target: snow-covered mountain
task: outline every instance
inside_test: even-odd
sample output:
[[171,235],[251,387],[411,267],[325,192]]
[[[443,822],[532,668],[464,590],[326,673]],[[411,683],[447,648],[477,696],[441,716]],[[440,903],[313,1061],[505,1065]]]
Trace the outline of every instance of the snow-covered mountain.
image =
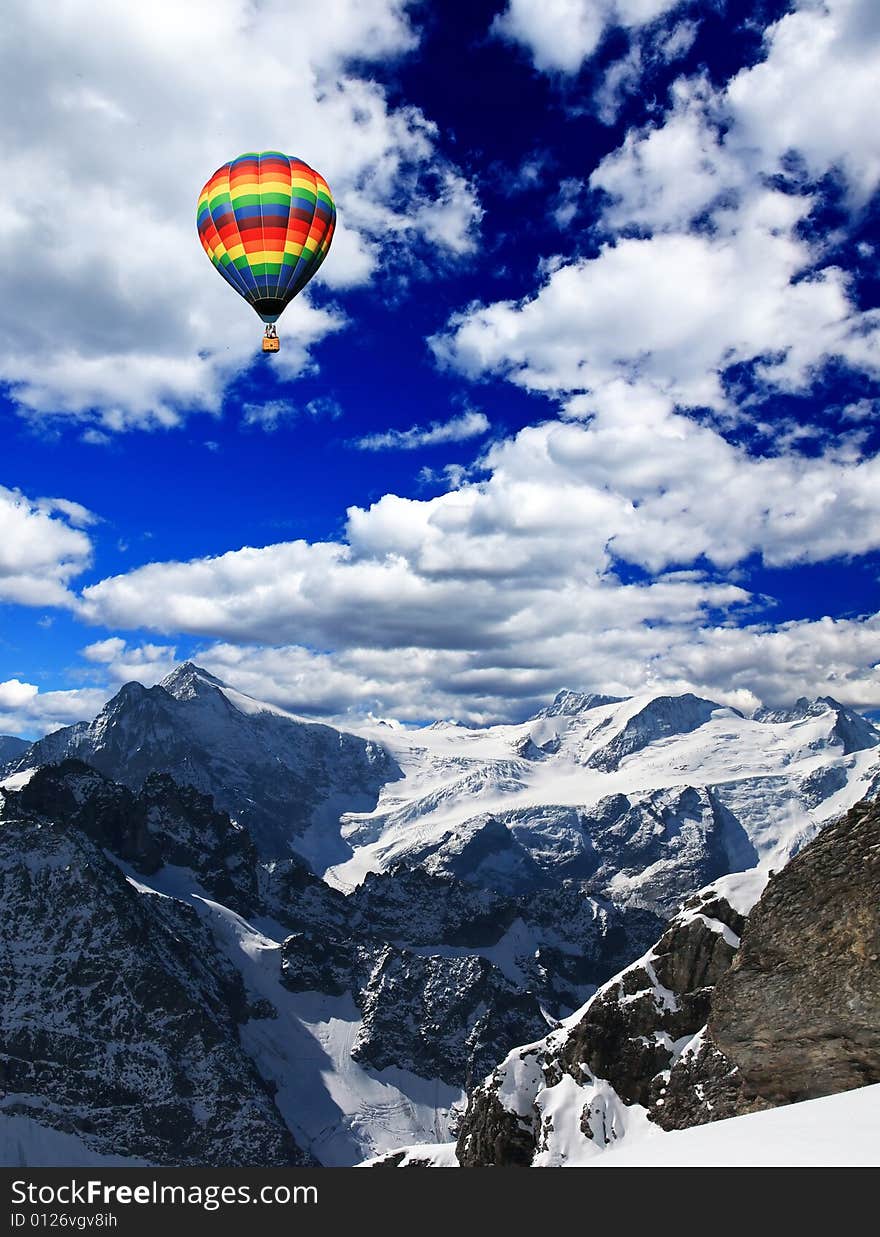
[[[406,1144],[451,1140],[468,1089],[517,1044],[556,1034],[571,1014],[661,936],[665,922],[696,889],[740,871],[758,883],[880,781],[880,734],[871,723],[827,698],[750,718],[690,694],[621,699],[564,692],[526,723],[474,729],[446,722],[415,728],[373,721],[348,732],[308,721],[243,695],[188,662],[154,689],[128,683],[93,721],[66,728],[13,755],[0,770],[0,818],[10,846],[0,856],[8,881],[2,930],[23,968],[12,1041],[31,1018],[20,1058],[39,1064],[53,1024],[36,959],[65,945],[52,923],[71,924],[82,863],[96,869],[96,889],[122,923],[118,939],[104,920],[86,969],[109,988],[117,970],[139,991],[145,981],[125,946],[156,917],[183,924],[169,1001],[182,991],[203,1007],[228,1073],[242,1051],[252,1087],[240,1102],[257,1113],[261,1086],[273,1096],[272,1156],[347,1165]],[[39,1066],[0,1113],[0,1128],[29,1146],[61,1146],[84,1163],[104,1163],[115,1147],[111,1131],[92,1128],[87,1103],[80,1122],[59,1119],[73,1102],[61,1077]],[[120,1034],[85,1018],[75,979],[60,996],[90,1053],[116,1060],[128,1044],[148,1043],[156,1060],[173,1052],[173,1016],[137,1006]],[[175,1142],[141,1130],[127,1158],[173,1163]],[[172,1076],[163,1102],[177,1110],[196,1083]],[[231,1022],[218,1022],[216,982],[222,977],[237,1010]],[[24,893],[32,871],[45,886],[38,914],[28,915]],[[230,1118],[226,1148],[241,1159],[244,1134]],[[220,1112],[211,1087],[201,1087],[198,1112]],[[101,913],[91,896],[82,902],[85,921]]]
[[644,695],[623,700],[564,692],[526,723],[477,729],[449,725],[407,729],[377,725],[360,732],[387,746],[404,777],[384,787],[374,810],[344,815],[341,830],[352,856],[326,871],[326,879],[344,889],[354,887],[368,871],[382,871],[404,864],[507,890],[533,889],[571,878],[595,895],[669,914],[689,892],[726,873],[756,866],[778,867],[825,824],[865,795],[880,770],[880,733],[869,721],[828,698],[752,718],[689,694],[676,697]]
[[68,757],[83,759],[115,780],[136,789],[155,771],[212,795],[216,804],[249,830],[261,854],[268,857],[299,856],[343,892],[359,885],[367,873],[412,867],[516,895],[573,881],[595,896],[670,914],[687,893],[727,872],[781,864],[822,826],[864,796],[880,773],[880,732],[871,722],[827,697],[748,717],[695,695],[642,695],[626,699],[561,691],[551,705],[523,723],[476,729],[443,722],[415,728],[373,721],[346,732],[302,719],[244,695],[188,662],[153,689],[127,683],[92,722],[61,729],[5,762],[7,776]]
[[91,723],[79,723],[52,733],[6,763],[7,775],[72,757],[85,761],[116,781],[135,789],[153,772],[168,773],[177,781],[212,795],[216,804],[248,828],[260,852],[269,856],[289,855],[294,844],[303,852],[332,845],[340,812],[374,806],[379,788],[398,774],[384,747],[372,740],[307,721],[235,691],[192,663],[183,663],[156,687],[147,689],[135,682],[127,683]]
[[[469,1086],[515,1043],[539,1035],[657,934],[656,916],[597,902],[573,888],[514,898],[416,870],[371,876],[348,898],[317,879],[300,859],[261,859],[248,833],[199,792],[153,772],[135,792],[75,759],[9,777],[0,797],[0,1066],[0,1135],[23,1147],[61,1146],[80,1163],[104,1163],[108,1155],[160,1164],[295,1162],[305,1154],[328,1166],[350,1164],[405,1142],[450,1137],[453,1112]],[[247,1129],[268,1102],[264,1137],[250,1140]],[[101,1060],[106,1086],[88,1086],[93,1060]],[[151,1124],[152,1112],[168,1112],[167,1123]]]

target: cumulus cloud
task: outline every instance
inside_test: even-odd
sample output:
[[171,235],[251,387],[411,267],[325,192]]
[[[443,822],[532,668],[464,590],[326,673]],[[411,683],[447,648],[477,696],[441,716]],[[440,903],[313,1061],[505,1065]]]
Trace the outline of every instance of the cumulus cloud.
[[91,719],[100,709],[109,695],[104,689],[83,688],[63,691],[41,691],[38,686],[14,678],[0,683],[0,733],[18,735],[29,738],[39,737],[48,732],[79,721]]
[[737,211],[731,227],[708,233],[667,233],[645,238],[626,238],[605,246],[597,258],[565,264],[552,272],[536,296],[521,302],[499,302],[453,317],[447,332],[432,341],[438,359],[473,377],[495,372],[529,389],[554,393],[593,390],[620,377],[647,380],[683,405],[725,408],[722,372],[736,363],[757,362],[761,380],[789,391],[811,386],[816,366],[834,356],[862,369],[880,373],[879,314],[861,312],[850,303],[845,272],[832,266],[802,279],[813,260],[812,248],[794,230],[809,208],[803,199],[767,189]]
[[293,645],[273,647],[219,643],[199,651],[198,662],[240,690],[298,712],[351,720],[368,712],[415,721],[445,716],[477,724],[501,720],[518,720],[541,707],[562,686],[624,695],[651,690],[660,693],[697,692],[749,713],[762,704],[789,704],[798,696],[830,695],[855,708],[876,708],[880,702],[880,618],[795,620],[774,627],[758,624],[693,627],[672,622],[648,629],[635,624],[596,629],[586,641],[581,633],[564,634],[527,660],[512,651],[500,654],[416,648],[394,653],[359,647],[328,654]]
[[443,422],[433,422],[428,426],[414,426],[404,431],[393,429],[382,432],[370,434],[354,440],[352,445],[361,450],[378,451],[391,449],[412,450],[440,444],[463,442],[484,435],[490,429],[490,422],[483,412],[470,411]]
[[765,38],[766,56],[760,64],[739,73],[727,87],[726,102],[736,123],[738,142],[761,151],[764,163],[771,164],[794,150],[804,162],[809,175],[819,177],[830,167],[841,170],[856,201],[864,202],[880,182],[880,134],[873,115],[880,50],[880,10],[873,0],[798,0],[795,10],[767,29]]
[[584,62],[593,55],[608,30],[617,27],[635,30],[680,7],[683,0],[509,0],[507,7],[493,22],[494,34],[523,46],[538,70],[568,74],[576,73]]
[[[835,0],[827,5],[806,5],[767,30],[765,59],[718,90],[701,80],[678,82],[662,122],[633,133],[590,174],[589,186],[608,195],[601,219],[609,239],[593,259],[551,263],[543,287],[523,301],[476,306],[456,316],[433,344],[438,357],[469,375],[502,374],[527,388],[552,392],[593,390],[620,376],[649,381],[681,404],[725,408],[724,373],[732,364],[752,364],[763,383],[793,392],[811,386],[816,370],[833,357],[875,376],[880,370],[880,312],[859,309],[845,272],[825,260],[820,244],[802,227],[819,202],[815,179],[830,171],[843,175],[857,203],[878,185],[880,154],[876,127],[866,123],[870,78],[880,72],[880,26],[871,0]],[[768,178],[782,172],[789,184],[772,188]],[[791,99],[805,98],[805,123]],[[792,178],[793,152],[803,173]],[[853,81],[845,87],[840,78],[849,68]]]
[[[537,70],[550,74],[563,84],[572,79],[600,48],[607,33],[613,30],[627,33],[628,49],[605,68],[592,99],[592,108],[602,124],[613,125],[626,98],[634,94],[648,69],[655,65],[675,61],[688,52],[699,30],[696,20],[665,21],[678,10],[689,10],[688,0],[509,0],[507,8],[492,21],[492,33],[524,49]],[[580,97],[573,105],[581,110],[585,103]]]
[[[815,178],[828,170],[845,177],[855,207],[877,179],[872,165],[875,132],[862,132],[859,110],[827,127],[761,143],[773,97],[797,87],[810,56],[816,92],[834,88],[836,70],[828,58],[851,55],[855,74],[876,43],[866,3],[834,1],[802,7],[767,32],[765,60],[721,90],[700,79],[678,84],[663,122],[632,133],[594,172],[589,188],[605,192],[600,223],[606,240],[594,258],[546,264],[541,288],[524,301],[472,307],[434,343],[439,356],[475,379],[491,372],[558,398],[562,416],[492,445],[473,468],[457,473],[448,491],[423,501],[388,493],[368,508],[351,507],[340,540],[243,547],[215,557],[148,564],[83,589],[79,615],[112,631],[160,632],[169,642],[132,648],[119,636],[98,640],[84,651],[90,664],[150,677],[171,656],[177,633],[200,642],[197,659],[238,687],[300,711],[395,713],[403,717],[456,716],[475,722],[522,715],[562,685],[616,692],[698,690],[741,708],[826,692],[859,707],[880,707],[880,620],[875,616],[772,623],[772,600],[751,595],[745,568],[755,558],[779,568],[880,550],[880,458],[862,455],[861,423],[871,414],[866,400],[839,410],[846,434],[814,438],[809,455],[796,450],[803,428],[776,421],[773,452],[760,456],[728,440],[718,427],[747,414],[762,426],[766,410],[736,408],[724,375],[736,363],[748,365],[765,391],[806,389],[827,357],[868,373],[878,369],[878,316],[858,308],[847,274],[829,263],[806,223],[821,198]],[[432,425],[380,436],[373,448],[418,445],[447,427]],[[557,206],[570,225],[583,196],[570,184]],[[73,532],[71,512],[33,510]],[[715,410],[714,425],[686,413],[696,405]],[[286,412],[264,408],[254,422],[276,422]]]
[[88,567],[92,559],[92,542],[82,526],[95,522],[92,514],[79,504],[58,498],[30,500],[19,491],[0,486],[0,600],[33,606],[70,606],[75,602],[68,584]]
[[[221,642],[210,668],[235,670],[238,684],[303,711],[352,705],[416,716],[455,711],[474,720],[512,714],[566,682],[629,692],[653,680],[725,689],[720,660],[714,677],[696,653],[730,623],[749,623],[756,647],[780,649],[750,615],[762,604],[736,576],[736,566],[756,554],[774,566],[810,563],[880,548],[880,463],[827,450],[814,458],[789,454],[757,458],[679,412],[649,386],[616,382],[594,396],[575,397],[567,409],[570,419],[530,427],[490,448],[483,460],[486,477],[424,501],[388,494],[367,509],[349,509],[345,541],[249,547],[213,558],[151,564],[84,589],[81,616],[120,629],[143,628]],[[749,676],[747,655],[730,675],[736,703],[785,686],[797,694],[836,669],[829,643],[828,662],[784,659]],[[842,660],[852,678],[866,647],[853,644],[853,661]],[[723,638],[736,650],[750,647],[736,634]],[[838,626],[833,652],[839,658],[845,641]],[[286,687],[266,688],[275,670]],[[857,691],[873,690],[870,674]]]
[[134,679],[149,686],[158,682],[169,673],[175,664],[176,646],[147,643],[132,647],[122,637],[110,637],[90,644],[81,650],[81,655],[86,661],[102,666],[106,680],[113,688]]
[[[252,358],[257,320],[211,270],[194,233],[195,196],[214,169],[242,151],[273,146],[296,153],[322,169],[341,207],[339,234],[318,279],[343,288],[372,278],[381,248],[425,244],[455,256],[468,250],[480,212],[470,185],[436,153],[436,128],[415,107],[394,107],[364,66],[402,54],[416,43],[405,0],[336,0],[332,21],[319,7],[274,0],[197,0],[185,5],[159,0],[147,8],[98,0],[46,7],[15,0],[6,9],[0,115],[4,152],[4,208],[0,222],[7,286],[0,318],[0,375],[26,415],[75,418],[104,433],[135,427],[173,426],[192,409],[218,411],[226,381]],[[293,376],[311,363],[313,345],[344,324],[340,314],[315,304],[306,294],[284,315],[289,337],[278,359],[281,375]]]

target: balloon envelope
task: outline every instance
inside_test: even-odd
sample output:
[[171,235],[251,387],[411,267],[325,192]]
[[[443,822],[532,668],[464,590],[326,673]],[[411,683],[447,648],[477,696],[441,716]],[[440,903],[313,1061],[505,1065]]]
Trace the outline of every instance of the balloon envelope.
[[318,270],[330,247],[337,213],[331,192],[323,177],[301,160],[272,150],[245,154],[221,166],[206,183],[198,199],[197,224],[202,245],[216,268],[267,324],[273,322]]

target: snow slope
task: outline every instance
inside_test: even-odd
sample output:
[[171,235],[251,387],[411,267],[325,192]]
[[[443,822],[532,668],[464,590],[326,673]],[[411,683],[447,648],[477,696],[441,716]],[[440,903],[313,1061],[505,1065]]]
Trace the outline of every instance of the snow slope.
[[4,1114],[0,1104],[0,1165],[7,1167],[39,1167],[50,1165],[57,1167],[147,1167],[147,1161],[134,1158],[102,1155],[89,1147],[76,1135],[42,1125],[29,1116]]
[[654,1126],[640,1136],[585,1162],[586,1167],[867,1167],[880,1167],[880,1084],[666,1134]]
[[290,992],[281,982],[280,950],[287,933],[283,927],[264,917],[251,922],[203,894],[191,872],[167,867],[151,878],[129,876],[129,883],[145,896],[173,897],[193,905],[210,930],[219,947],[241,975],[250,999],[268,1001],[278,1015],[248,1020],[240,1029],[242,1045],[264,1078],[278,1087],[274,1100],[299,1145],[325,1166],[345,1166],[409,1142],[441,1142],[451,1137],[449,1127],[451,1106],[464,1103],[464,1092],[435,1080],[427,1080],[402,1069],[373,1070],[357,1063],[349,1055],[362,1021],[350,994],[336,997],[317,992]]
[[[680,1131],[665,1132],[649,1122],[634,1122],[624,1143],[612,1143],[602,1151],[585,1148],[565,1161],[565,1167],[597,1168],[778,1167],[880,1167],[880,1083],[839,1094],[707,1124]],[[458,1167],[454,1144],[399,1147],[395,1166]],[[565,1124],[566,1112],[556,1110],[555,1117]]]
[[241,1030],[242,1043],[263,1077],[277,1084],[276,1103],[299,1144],[325,1166],[344,1166],[409,1141],[441,1141],[449,1136],[449,1115],[452,1104],[463,1100],[463,1093],[435,1080],[424,1080],[402,1069],[369,1070],[351,1059],[351,1049],[361,1024],[358,1011],[349,994],[337,997],[315,992],[291,993],[280,982],[279,952],[285,933],[264,919],[259,929],[218,903],[195,897],[224,951],[240,971],[249,991],[272,1002],[278,1017],[250,1020]]
[[[825,824],[863,797],[877,771],[880,733],[868,722],[830,700],[803,701],[789,711],[752,718],[695,697],[657,697],[647,694],[620,701],[562,692],[552,705],[527,722],[478,730],[446,723],[410,729],[373,722],[359,731],[389,750],[405,776],[384,786],[374,811],[344,814],[340,828],[352,856],[325,871],[327,881],[346,891],[361,882],[367,872],[386,870],[402,862],[488,882],[520,882],[529,864],[545,874],[582,876],[589,859],[588,836],[604,802],[625,796],[649,833],[661,817],[669,834],[682,833],[679,799],[687,787],[705,791],[701,805],[673,849],[702,844],[709,829],[723,854],[715,871],[700,871],[691,889],[727,871],[753,867],[778,868]],[[638,890],[639,873],[634,883],[603,891],[624,900]],[[499,843],[498,824],[510,834],[509,848]]]

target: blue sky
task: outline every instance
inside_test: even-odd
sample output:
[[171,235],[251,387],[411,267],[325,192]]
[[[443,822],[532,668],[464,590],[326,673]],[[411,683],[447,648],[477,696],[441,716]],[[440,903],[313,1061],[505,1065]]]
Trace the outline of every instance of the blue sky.
[[[92,714],[127,677],[153,682],[188,655],[240,688],[304,713],[491,720],[522,717],[561,686],[608,691],[697,690],[742,708],[827,692],[862,709],[880,708],[878,369],[877,190],[880,154],[872,85],[880,72],[880,19],[872,0],[785,3],[676,3],[672,0],[517,0],[433,6],[384,0],[278,3],[153,4],[148,15],[106,1],[53,13],[14,2],[4,72],[6,294],[0,314],[0,731],[30,734]],[[337,194],[341,227],[321,274],[281,319],[282,354],[259,356],[260,322],[211,269],[196,238],[192,206],[203,181],[225,160],[251,148],[281,148],[319,167]]]

